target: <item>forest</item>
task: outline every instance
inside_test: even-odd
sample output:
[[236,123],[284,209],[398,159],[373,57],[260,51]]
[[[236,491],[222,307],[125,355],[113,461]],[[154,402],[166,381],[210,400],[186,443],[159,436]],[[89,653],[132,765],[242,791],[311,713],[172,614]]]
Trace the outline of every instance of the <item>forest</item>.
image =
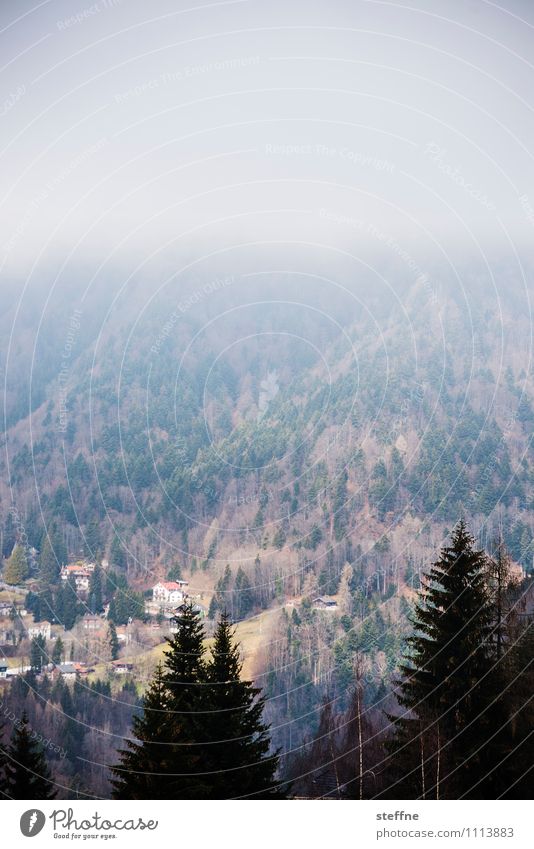
[[[110,310],[114,285],[101,286],[82,310],[73,287],[59,292],[53,321],[44,317],[36,341],[36,359],[29,361],[24,342],[32,332],[41,294],[36,291],[34,309],[17,311],[7,297],[0,320],[0,334],[15,327],[8,374],[0,485],[1,604],[0,643],[7,677],[0,680],[5,755],[27,747],[60,798],[163,792],[162,783],[124,790],[129,763],[161,756],[169,774],[185,772],[172,754],[178,743],[189,758],[188,774],[215,774],[216,758],[204,762],[197,752],[203,740],[222,761],[245,765],[255,745],[260,769],[227,792],[291,797],[365,798],[408,793],[427,798],[524,793],[524,779],[507,771],[532,762],[528,723],[529,664],[534,544],[534,466],[532,455],[534,385],[523,363],[530,330],[517,288],[503,267],[508,296],[495,312],[473,282],[468,315],[460,293],[441,270],[439,288],[411,281],[397,268],[402,307],[391,293],[362,278],[327,303],[322,285],[310,275],[305,309],[291,280],[277,274],[261,283],[263,305],[249,304],[248,279],[236,269],[181,282],[180,299],[170,290],[145,306],[141,287]],[[180,690],[170,686],[173,644],[182,639],[183,613],[154,608],[152,588],[160,582],[184,581],[196,621],[198,662],[186,687],[207,694],[192,711],[212,713],[217,699],[217,641],[227,639],[233,659],[227,716],[235,715],[235,736],[252,738],[225,755],[219,729],[177,720],[176,739],[164,740],[153,717],[161,710],[183,714]],[[425,639],[444,645],[468,607],[430,623],[428,610],[445,612],[447,597],[470,592],[473,617],[446,664],[429,670]],[[458,582],[438,590],[443,573],[431,562],[456,544],[460,518],[468,522]],[[449,704],[439,685],[466,663],[474,692],[456,694],[458,705]],[[215,798],[225,786],[204,781],[176,784],[172,792]],[[467,751],[474,773],[461,786],[459,760]],[[464,745],[471,732],[452,733],[458,722],[472,729],[473,749]],[[6,796],[18,792],[5,764]],[[237,698],[249,705],[243,717],[234,706]]]
[[[301,745],[284,752],[273,747],[269,724],[264,721],[265,697],[261,689],[243,678],[241,658],[229,613],[220,614],[208,655],[203,620],[190,602],[182,605],[176,617],[177,630],[141,699],[132,680],[112,696],[110,685],[100,681],[88,685],[77,678],[71,688],[60,676],[53,682],[34,667],[16,680],[2,700],[2,712],[14,725],[10,741],[4,741],[0,766],[0,788],[4,798],[25,799],[108,797],[128,799],[218,799],[277,798],[528,799],[534,757],[532,692],[534,684],[532,610],[532,581],[514,581],[508,555],[501,542],[491,556],[480,550],[462,520],[422,580],[410,619],[413,629],[403,640],[400,665],[392,670],[390,687],[370,681],[370,643],[349,632],[346,639],[355,643],[351,663],[343,668],[348,702],[345,710],[335,697],[324,701],[315,733]],[[304,608],[287,622],[288,641],[310,613]],[[104,731],[114,739],[114,745],[100,744]],[[116,746],[124,736],[126,746]],[[105,761],[114,752],[115,762]]]

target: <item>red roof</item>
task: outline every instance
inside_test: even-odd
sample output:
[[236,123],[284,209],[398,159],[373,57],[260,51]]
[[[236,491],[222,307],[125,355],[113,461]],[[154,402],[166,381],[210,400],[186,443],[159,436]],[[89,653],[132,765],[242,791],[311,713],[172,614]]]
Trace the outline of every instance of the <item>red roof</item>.
[[163,587],[168,590],[181,590],[181,588],[186,582],[179,583],[172,581],[170,582],[160,582]]

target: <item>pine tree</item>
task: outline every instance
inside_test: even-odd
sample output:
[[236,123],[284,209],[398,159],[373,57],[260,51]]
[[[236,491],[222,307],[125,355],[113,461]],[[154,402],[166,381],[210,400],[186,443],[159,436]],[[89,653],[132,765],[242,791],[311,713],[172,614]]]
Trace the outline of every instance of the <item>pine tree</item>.
[[90,612],[94,614],[102,613],[103,611],[102,572],[100,566],[96,566],[91,576],[89,584],[89,602]]
[[12,554],[6,562],[4,573],[4,581],[11,585],[16,585],[22,583],[29,576],[29,569],[26,554],[22,545],[17,544],[14,548]]
[[30,665],[33,671],[37,673],[41,672],[43,666],[46,662],[46,648],[44,636],[40,635],[32,639],[30,650]]
[[495,707],[491,704],[498,695],[501,684],[496,666],[492,629],[494,618],[491,596],[486,583],[487,563],[485,554],[475,549],[473,539],[462,520],[453,533],[451,546],[443,548],[440,558],[425,577],[414,613],[414,635],[407,639],[409,652],[401,668],[403,677],[399,684],[397,699],[406,712],[395,720],[395,734],[391,745],[397,765],[401,762],[404,776],[392,790],[394,797],[399,798],[403,791],[417,796],[425,794],[429,798],[468,798],[473,791],[475,798],[491,797],[491,789],[478,781],[491,773],[491,763],[495,753],[489,742],[495,719]]
[[39,559],[39,579],[46,585],[55,583],[59,580],[60,570],[60,565],[52,545],[49,535],[46,535],[42,544]]
[[223,614],[217,626],[211,660],[207,668],[207,679],[210,684],[209,691],[210,711],[209,718],[212,743],[202,752],[211,762],[213,772],[210,776],[210,799],[228,799],[240,797],[257,798],[283,798],[284,794],[275,777],[279,761],[278,754],[269,754],[270,738],[267,725],[263,722],[264,698],[260,696],[260,689],[253,686],[251,681],[241,681],[242,665],[238,646],[233,642],[234,630],[227,614]]
[[59,636],[55,641],[52,653],[52,661],[55,665],[59,665],[62,661],[64,653],[64,646],[63,642]]
[[[166,669],[164,678],[169,696],[169,709],[168,726],[172,731],[172,740],[175,745],[174,758],[174,776],[170,781],[172,798],[208,798],[210,776],[186,775],[191,762],[200,761],[199,757],[209,742],[209,705],[207,699],[204,631],[199,612],[195,611],[191,603],[185,603],[180,609],[176,618],[177,632],[168,642],[165,665]],[[199,769],[200,773],[207,771],[202,765]]]
[[109,626],[108,632],[110,649],[111,655],[111,660],[114,661],[118,658],[120,645],[119,642],[115,625],[113,621],[110,621]]
[[113,799],[169,799],[176,798],[173,782],[178,760],[183,771],[192,772],[196,756],[189,756],[189,761],[172,742],[176,726],[170,723],[169,695],[162,666],[159,664],[154,679],[144,697],[142,714],[133,717],[132,738],[127,740],[127,748],[119,751],[120,762],[112,768]]
[[234,586],[234,596],[235,602],[234,607],[236,614],[236,619],[244,619],[252,611],[254,604],[254,597],[251,583],[243,569],[239,566]]
[[62,624],[65,630],[69,630],[74,626],[79,610],[75,580],[73,576],[69,576],[68,580],[62,582],[62,586],[59,588],[56,600],[56,615],[60,624]]
[[26,712],[24,712],[21,720],[14,731],[7,755],[6,775],[7,793],[10,798],[31,800],[52,799],[56,796],[53,780],[50,773],[43,753],[39,745],[31,739]]

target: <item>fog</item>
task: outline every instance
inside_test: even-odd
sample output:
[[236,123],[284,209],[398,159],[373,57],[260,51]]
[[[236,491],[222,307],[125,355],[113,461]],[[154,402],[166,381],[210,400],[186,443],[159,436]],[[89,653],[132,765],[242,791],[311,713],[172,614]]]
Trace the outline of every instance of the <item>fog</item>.
[[214,268],[241,263],[245,245],[262,244],[260,265],[319,244],[334,264],[344,251],[368,263],[404,251],[418,266],[429,251],[454,264],[459,255],[482,263],[495,252],[513,258],[528,247],[534,225],[533,112],[533,66],[530,60],[534,11],[527,2],[411,2],[263,2],[256,0],[188,4],[159,0],[150,4],[116,0],[49,2],[2,4],[0,19],[1,68],[0,253],[4,281],[17,278],[83,269],[90,277],[101,268],[142,269],[148,278],[153,267],[177,267],[212,255]]

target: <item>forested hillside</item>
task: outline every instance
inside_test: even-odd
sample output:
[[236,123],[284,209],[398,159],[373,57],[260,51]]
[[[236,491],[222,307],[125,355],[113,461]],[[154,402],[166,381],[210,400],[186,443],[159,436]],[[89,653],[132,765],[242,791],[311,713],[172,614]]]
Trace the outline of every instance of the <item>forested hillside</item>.
[[[247,666],[266,696],[266,714],[283,758],[316,733],[325,697],[337,712],[352,709],[355,658],[364,665],[367,704],[379,703],[395,671],[422,574],[460,517],[466,517],[480,544],[490,550],[500,534],[520,579],[532,573],[534,549],[534,460],[530,443],[534,424],[534,385],[529,367],[531,325],[521,284],[502,267],[499,290],[504,297],[488,296],[482,271],[420,273],[414,283],[397,255],[397,287],[369,269],[346,271],[343,285],[326,280],[318,268],[307,275],[284,272],[256,275],[252,269],[195,270],[190,275],[150,282],[106,280],[85,295],[81,285],[54,290],[51,305],[38,290],[20,303],[7,297],[1,317],[6,398],[0,481],[1,540],[6,584],[30,593],[25,602],[37,622],[55,618],[69,633],[84,614],[107,614],[117,625],[144,618],[144,597],[157,579],[187,579],[190,594],[205,604],[209,635],[218,614],[226,610],[232,619],[266,623],[264,637],[244,644]],[[99,583],[70,605],[58,568],[76,558],[104,563]],[[76,709],[84,721],[107,694],[99,681]],[[144,638],[137,647],[147,673],[136,689],[139,697],[156,663]],[[134,697],[128,688],[112,726],[121,733]],[[73,638],[72,659],[81,660],[81,641]],[[52,704],[68,698],[55,687]],[[106,792],[99,777],[95,792]],[[91,662],[88,646],[82,660]]]

